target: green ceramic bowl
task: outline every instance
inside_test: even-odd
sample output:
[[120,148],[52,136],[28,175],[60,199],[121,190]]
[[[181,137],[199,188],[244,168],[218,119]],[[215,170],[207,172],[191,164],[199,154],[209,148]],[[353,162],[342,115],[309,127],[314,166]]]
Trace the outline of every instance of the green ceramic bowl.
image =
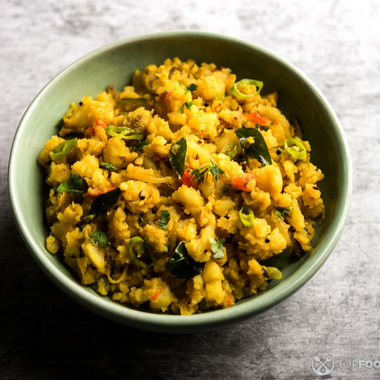
[[[321,267],[333,250],[341,234],[348,214],[352,188],[352,175],[351,160],[348,145],[338,118],[321,92],[307,77],[291,64],[272,53],[255,45],[220,35],[194,32],[170,32],[134,38],[113,43],[87,55],[68,67],[45,86],[28,108],[20,123],[13,144],[9,166],[9,193],[15,216],[21,235],[34,258],[56,285],[83,306],[105,317],[132,327],[161,332],[194,332],[214,329],[252,317],[272,307],[300,289]],[[81,286],[72,273],[59,258],[48,253],[45,247],[45,239],[48,233],[48,227],[44,217],[44,173],[37,164],[37,157],[47,139],[56,132],[55,126],[67,110],[71,101],[79,102],[84,94],[95,95],[112,83],[118,90],[130,82],[135,69],[141,69],[152,63],[159,64],[167,58],[176,56],[185,59],[192,58],[199,63],[207,62],[231,68],[238,78],[254,78],[264,81],[263,94],[277,90],[279,94],[279,107],[288,118],[294,117],[299,120],[305,139],[311,142],[312,150],[312,162],[322,169],[325,177],[320,186],[326,207],[325,220],[317,226],[312,251],[300,261],[286,268],[282,281],[273,281],[265,292],[240,301],[231,308],[197,315],[185,316],[153,314],[132,309],[100,296],[89,287]]]

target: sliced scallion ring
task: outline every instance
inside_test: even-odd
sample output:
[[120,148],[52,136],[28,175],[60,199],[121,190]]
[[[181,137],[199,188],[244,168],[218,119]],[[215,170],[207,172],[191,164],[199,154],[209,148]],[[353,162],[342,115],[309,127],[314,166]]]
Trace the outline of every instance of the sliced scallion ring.
[[238,151],[238,145],[235,141],[228,144],[222,148],[221,153],[222,153],[228,156],[232,159],[235,157]]
[[307,154],[306,148],[305,147],[300,140],[294,138],[290,138],[285,141],[285,150],[293,157],[301,160],[305,158],[306,158]]
[[142,133],[140,132],[127,127],[118,127],[111,125],[110,126],[105,129],[107,130],[105,130],[107,134],[113,137],[118,137],[127,140],[140,140],[144,137]]
[[[143,269],[147,269],[153,265],[156,259],[151,249],[148,245],[145,240],[137,236],[130,239],[129,244],[129,251],[130,255],[135,263]],[[148,253],[149,258],[147,257],[146,252]],[[146,262],[149,261],[151,262]]]
[[239,212],[239,216],[241,221],[245,227],[249,227],[249,228],[253,226],[253,222],[255,217],[253,212],[247,205],[243,206]]
[[[234,84],[229,92],[233,95],[238,99],[245,100],[253,97],[260,93],[260,92],[263,87],[264,83],[261,81],[248,79],[244,79]],[[257,87],[257,92],[254,94],[245,94],[241,92],[238,88],[239,85],[242,85],[240,84],[253,85]]]
[[69,154],[72,149],[77,145],[78,139],[79,138],[73,138],[75,139],[68,140],[56,146],[49,154],[51,158],[53,161],[64,157]]

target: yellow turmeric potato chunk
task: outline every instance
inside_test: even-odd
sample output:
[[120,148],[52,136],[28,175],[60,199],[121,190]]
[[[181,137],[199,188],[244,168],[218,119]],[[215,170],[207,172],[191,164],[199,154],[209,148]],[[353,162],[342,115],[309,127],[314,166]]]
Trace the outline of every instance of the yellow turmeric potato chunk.
[[171,141],[173,137],[173,133],[170,128],[168,122],[161,118],[157,115],[155,115],[151,120],[147,128],[148,132],[153,135],[156,135],[164,137],[167,141]]
[[126,202],[126,207],[133,213],[144,213],[148,211],[156,205],[160,200],[160,194],[157,188],[151,185],[141,181],[135,181],[131,180],[120,184],[120,188],[123,192],[123,197]]
[[199,238],[191,240],[185,244],[187,250],[189,255],[196,261],[201,262],[205,262],[210,259],[212,253],[211,250],[211,245],[210,238],[213,238],[215,236],[214,231],[212,227],[204,227],[201,231]]
[[83,209],[81,205],[76,203],[72,202],[72,204],[66,207],[63,211],[64,212],[59,212],[57,215],[57,219],[65,223],[74,225],[80,221],[83,214]]
[[217,136],[217,128],[219,124],[217,114],[213,113],[205,113],[204,111],[200,110],[197,114],[193,115],[193,117],[189,120],[188,125],[194,133],[198,136],[202,138],[207,138],[211,139]]
[[224,81],[216,76],[211,75],[204,77],[197,82],[198,86],[196,93],[198,96],[202,97],[206,100],[212,100],[218,97],[220,98],[224,96],[226,85]]
[[202,273],[203,279],[205,283],[205,296],[206,300],[210,301],[214,301],[218,304],[222,303],[226,295],[226,293],[222,285],[222,281],[224,278],[222,271],[218,264],[212,260],[209,260],[205,265],[204,269]]
[[114,238],[119,244],[125,243],[130,237],[130,230],[128,225],[126,221],[127,217],[125,212],[122,207],[117,207],[116,210],[112,210],[107,213],[107,217],[108,223],[109,228],[108,229],[110,237]]
[[40,154],[38,158],[38,163],[41,165],[46,166],[51,160],[49,153],[58,145],[66,141],[62,138],[57,136],[52,136],[45,144],[44,148]]
[[191,240],[196,238],[197,232],[197,226],[194,218],[189,218],[191,219],[182,220],[180,221],[176,230],[177,235],[180,240]]
[[74,163],[71,168],[73,173],[75,173],[82,177],[86,177],[91,178],[95,170],[99,168],[99,161],[96,157],[92,155],[87,155],[89,156],[86,156],[81,160]]
[[66,180],[68,181],[70,178],[70,170],[67,164],[57,164],[53,162],[52,162],[46,182],[52,186],[57,185],[58,185]]
[[143,227],[140,231],[141,235],[147,238],[148,243],[155,251],[160,253],[169,251],[168,250],[168,232],[158,227],[157,225],[147,224],[147,225]]
[[51,235],[50,234],[46,240],[46,246],[49,252],[53,254],[57,253],[59,249],[59,244],[58,240],[53,236]]
[[149,307],[154,310],[166,311],[171,303],[176,299],[171,292],[169,287],[164,281],[159,278],[154,278],[151,280],[144,280],[144,290],[147,295],[149,302]]
[[262,167],[264,168],[255,169],[253,172],[257,177],[256,183],[258,188],[269,193],[273,197],[275,197],[281,193],[283,184],[283,181],[280,169],[273,164],[269,165]]
[[126,146],[124,141],[120,138],[112,138],[107,141],[107,144],[103,151],[103,156],[104,162],[108,163],[112,163],[114,165],[118,168],[124,168],[136,159],[138,155],[136,152],[131,152],[129,148]]
[[111,124],[114,114],[114,102],[111,96],[99,96],[99,100],[94,100],[89,96],[82,97],[82,105],[76,105],[75,103],[71,103],[69,110],[63,118],[64,126],[61,130],[61,136],[74,132],[78,133],[79,132],[83,133],[85,129],[93,126],[97,118],[103,119],[107,125]]
[[182,207],[183,205],[185,214],[190,214],[195,217],[199,216],[205,203],[204,199],[199,191],[194,189],[195,188],[185,186],[181,186],[178,190],[173,193],[172,196],[173,200]]
[[94,245],[90,241],[86,241],[86,242],[82,244],[82,248],[85,255],[90,259],[92,263],[99,271],[103,271],[105,267],[106,262],[105,261],[105,251],[104,249]]

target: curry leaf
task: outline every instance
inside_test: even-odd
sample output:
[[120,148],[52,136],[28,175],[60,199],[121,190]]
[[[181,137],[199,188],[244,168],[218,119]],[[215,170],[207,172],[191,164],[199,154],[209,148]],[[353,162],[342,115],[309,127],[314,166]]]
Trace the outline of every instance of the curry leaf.
[[182,138],[173,144],[170,150],[169,155],[169,159],[172,166],[176,173],[181,177],[183,176],[185,168],[185,161],[187,150],[187,143],[185,137],[182,137]]
[[111,207],[117,202],[119,197],[121,194],[121,188],[117,188],[113,190],[105,193],[97,197],[92,204],[88,214],[85,218],[85,222],[82,227],[102,215]]
[[189,255],[185,246],[185,244],[183,241],[179,243],[170,259],[165,265],[166,268],[170,273],[178,278],[189,279],[201,273],[203,269],[203,265],[200,263],[194,261]]
[[[256,159],[264,165],[271,165],[272,162],[268,148],[263,137],[261,133],[258,129],[252,128],[242,128],[235,131],[235,133],[239,139],[243,152],[248,156]],[[254,142],[252,143],[248,141],[249,137],[253,138]]]
[[289,263],[290,257],[293,251],[293,248],[294,247],[290,246],[278,254],[275,255],[270,258],[259,263],[262,265],[268,267],[274,267],[280,270],[281,272]]

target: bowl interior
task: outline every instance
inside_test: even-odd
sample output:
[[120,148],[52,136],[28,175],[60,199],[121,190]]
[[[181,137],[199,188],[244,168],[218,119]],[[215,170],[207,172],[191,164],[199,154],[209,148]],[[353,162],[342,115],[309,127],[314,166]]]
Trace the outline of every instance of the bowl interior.
[[[130,83],[134,71],[152,63],[159,64],[169,57],[177,56],[183,59],[193,59],[198,63],[207,62],[231,68],[239,79],[248,78],[262,80],[264,84],[263,93],[279,91],[279,108],[289,118],[296,118],[300,123],[304,137],[312,145],[312,162],[322,170],[326,178],[319,184],[326,207],[325,218],[316,228],[312,252],[287,268],[284,273],[284,280],[277,282],[273,281],[266,291],[257,296],[244,300],[229,310],[211,312],[213,320],[219,314],[221,325],[228,319],[238,319],[263,310],[292,293],[311,277],[326,258],[337,241],[342,229],[350,193],[350,166],[347,148],[334,115],[324,101],[320,93],[311,86],[292,66],[263,50],[235,40],[205,34],[177,33],[144,37],[123,43],[117,43],[89,55],[69,67],[48,84],[31,105],[21,122],[13,147],[10,164],[10,191],[15,213],[22,235],[37,260],[57,284],[77,299],[88,299],[91,308],[112,318],[136,326],[164,331],[167,318],[178,318],[173,316],[154,316],[156,327],[149,325],[152,320],[146,323],[127,320],[130,316],[144,314],[129,309],[97,295],[97,301],[90,294],[96,293],[89,287],[84,288],[79,285],[70,270],[55,256],[50,255],[45,248],[45,240],[48,230],[44,215],[44,204],[46,193],[44,189],[44,173],[37,164],[37,158],[46,140],[57,132],[56,125],[68,109],[70,102],[79,102],[83,95],[96,95],[112,83],[118,90]],[[178,317],[184,322],[178,322],[178,330],[186,330],[191,324],[188,318]],[[198,317],[200,325],[211,317],[191,316],[195,322]],[[159,322],[161,317],[166,318],[164,323]],[[249,308],[238,310],[249,304]]]

